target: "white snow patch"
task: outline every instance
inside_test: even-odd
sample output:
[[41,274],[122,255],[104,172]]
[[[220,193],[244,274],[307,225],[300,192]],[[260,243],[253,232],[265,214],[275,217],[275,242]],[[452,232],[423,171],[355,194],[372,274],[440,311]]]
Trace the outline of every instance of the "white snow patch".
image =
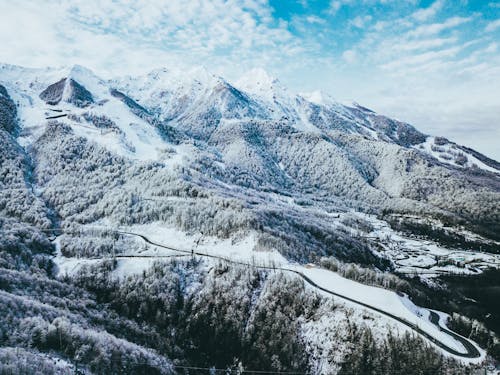
[[[462,344],[441,331],[425,318],[415,314],[416,308],[411,306],[395,293],[384,289],[365,285],[346,279],[335,273],[327,270],[316,268],[294,267],[299,270],[312,280],[318,285],[333,292],[343,295],[384,311],[386,311],[416,325],[423,330],[455,350],[466,353],[465,349]],[[346,300],[346,304],[351,305],[355,308],[360,308],[355,304]],[[404,324],[404,329],[408,329]],[[418,311],[424,310],[420,308]]]
[[[447,143],[443,145],[439,145],[435,144],[436,137],[429,136],[424,143],[413,146],[415,149],[422,150],[429,154],[443,163],[451,165],[455,167],[463,168],[466,167],[471,168],[474,166],[487,171],[496,173],[500,173],[499,170],[489,166],[484,163],[471,154],[461,149],[457,148],[455,144],[451,143]],[[464,156],[468,159],[464,165],[460,165],[455,162],[456,157],[460,155]]]

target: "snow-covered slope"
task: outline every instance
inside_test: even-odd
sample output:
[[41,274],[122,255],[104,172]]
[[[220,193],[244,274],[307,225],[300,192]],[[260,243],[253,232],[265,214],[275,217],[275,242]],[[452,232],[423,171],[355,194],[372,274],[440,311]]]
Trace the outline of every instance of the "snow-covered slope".
[[169,158],[169,153],[173,153],[173,146],[165,143],[152,125],[130,111],[126,104],[111,94],[109,87],[89,70],[80,66],[60,69],[30,70],[5,65],[0,72],[0,80],[4,83],[13,99],[19,104],[18,116],[22,129],[18,142],[27,148],[46,131],[46,125],[51,120],[70,124],[75,134],[85,137],[119,155],[138,160],[161,160]]
[[455,167],[467,169],[468,168],[485,170],[486,171],[495,173],[499,173],[500,164],[472,150],[449,141],[445,138],[441,137],[427,137],[424,143],[414,145],[414,147],[427,153],[436,159],[445,164],[451,165]]
[[[416,319],[421,329],[460,351],[459,346],[424,318],[415,316],[416,307],[393,292],[370,288],[321,269],[304,265],[325,258],[360,264],[387,278],[386,272],[418,273],[431,284],[441,273],[479,274],[488,268],[498,268],[500,176],[499,165],[476,152],[443,139],[422,134],[411,125],[380,115],[358,104],[344,105],[321,93],[294,94],[263,70],[252,70],[233,84],[202,69],[160,69],[140,77],[126,77],[107,80],[82,67],[30,69],[2,64],[0,68],[0,103],[2,147],[0,211],[2,221],[1,235],[9,236],[9,244],[25,241],[21,229],[35,231],[37,241],[56,250],[55,262],[60,276],[67,274],[93,290],[85,274],[105,267],[107,282],[125,283],[155,268],[156,261],[186,256],[145,244],[116,232],[118,228],[151,238],[167,246],[200,251],[208,260],[196,271],[210,276],[220,257],[245,264],[276,266],[296,270],[335,293],[351,295],[379,309],[389,308],[406,320]],[[413,331],[372,312],[369,318],[376,320],[372,328],[386,334],[398,326],[401,333]],[[366,308],[345,303],[343,309],[354,309],[356,317],[364,316]],[[54,233],[51,243],[45,232]]]

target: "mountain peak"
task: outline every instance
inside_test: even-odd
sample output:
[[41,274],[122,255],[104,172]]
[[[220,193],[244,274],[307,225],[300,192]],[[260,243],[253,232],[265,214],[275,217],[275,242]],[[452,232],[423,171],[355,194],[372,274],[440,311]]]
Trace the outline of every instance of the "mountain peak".
[[315,91],[303,93],[300,94],[303,98],[314,104],[320,105],[324,105],[328,106],[333,104],[337,104],[337,101],[330,95],[320,90],[315,90]]
[[80,80],[85,80],[85,78],[89,77],[93,77],[97,78],[93,71],[88,68],[78,64],[76,64],[69,67],[68,66],[68,71],[67,78],[73,79],[77,81]]
[[282,88],[280,81],[276,78],[271,76],[268,72],[261,68],[254,68],[249,71],[240,77],[235,83],[235,87],[250,93],[263,95],[264,94],[272,94],[278,90],[285,91],[287,90],[283,87]]

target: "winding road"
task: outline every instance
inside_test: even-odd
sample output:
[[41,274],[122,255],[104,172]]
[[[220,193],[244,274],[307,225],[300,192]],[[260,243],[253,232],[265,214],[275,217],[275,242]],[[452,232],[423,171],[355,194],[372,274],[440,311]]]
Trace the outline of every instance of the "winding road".
[[[279,270],[295,274],[302,278],[306,283],[323,292],[342,299],[390,318],[410,328],[443,350],[455,356],[471,359],[482,357],[476,345],[466,338],[440,325],[440,317],[436,312],[429,310],[429,321],[441,331],[460,343],[465,348],[466,352],[464,353],[452,348],[421,328],[416,324],[408,320],[376,307],[342,294],[330,290],[319,285],[303,273],[295,269],[252,264],[194,250],[185,250],[162,244],[153,241],[144,235],[128,231],[106,228],[105,231],[141,238],[146,243],[158,247],[177,252],[183,253],[183,255],[117,255],[114,257],[118,259],[135,258],[148,258],[157,259],[179,257],[192,255],[221,260],[233,264],[262,269],[275,270]],[[103,259],[102,257],[88,258],[86,259],[96,260]],[[60,231],[64,233],[70,233],[72,232]]]
[[[230,263],[235,264],[262,269],[280,270],[293,273],[301,277],[307,283],[315,288],[327,293],[381,314],[407,326],[450,354],[464,358],[479,358],[481,354],[475,345],[469,340],[464,337],[459,335],[454,332],[443,327],[439,323],[440,319],[439,315],[433,311],[430,310],[429,321],[436,326],[440,330],[462,344],[466,351],[466,354],[450,347],[419,327],[418,325],[407,320],[376,307],[327,289],[319,285],[300,271],[288,268],[265,266],[261,266],[233,260],[220,256],[195,251],[180,249],[154,242],[142,234],[118,230],[116,232],[121,234],[139,237],[147,243],[151,245],[173,251],[185,253],[187,255],[195,255],[210,258],[223,260]],[[142,257],[140,256],[121,256],[124,257]],[[150,256],[154,258],[159,256]]]

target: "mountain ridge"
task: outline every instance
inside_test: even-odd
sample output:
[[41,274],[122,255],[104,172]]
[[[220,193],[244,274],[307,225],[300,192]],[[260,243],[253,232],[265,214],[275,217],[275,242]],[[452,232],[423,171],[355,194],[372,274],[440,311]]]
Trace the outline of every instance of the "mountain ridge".
[[[103,354],[107,346],[130,359],[130,373],[142,360],[168,374],[170,359],[182,358],[184,364],[227,366],[232,359],[214,349],[213,337],[221,337],[248,368],[257,368],[259,354],[279,352],[280,344],[263,339],[270,332],[291,342],[300,353],[327,350],[317,334],[321,329],[336,335],[325,340],[352,354],[351,343],[378,332],[382,338],[394,329],[400,339],[408,329],[359,308],[323,299],[294,279],[267,271],[242,270],[194,257],[198,254],[227,258],[243,264],[263,264],[268,271],[290,264],[314,275],[331,275],[330,291],[342,285],[365,289],[325,269],[333,270],[351,279],[369,277],[376,285],[393,289],[383,292],[402,313],[427,325],[426,310],[414,306],[398,288],[432,309],[444,309],[451,315],[467,297],[455,293],[449,305],[439,300],[447,294],[441,275],[481,276],[498,267],[500,248],[500,174],[495,163],[446,139],[423,134],[409,124],[388,118],[356,104],[349,106],[315,96],[314,101],[280,88],[276,80],[259,72],[261,83],[253,94],[203,70],[180,72],[163,68],[142,76],[105,80],[83,67],[35,70],[3,65],[0,69],[0,139],[4,151],[0,157],[0,236],[9,240],[0,244],[0,272],[10,289],[2,296],[10,304],[31,293],[36,301],[46,298],[63,307],[66,297],[53,297],[66,288],[79,297],[74,303],[86,306],[81,312],[64,313],[60,307],[37,314],[25,302],[22,313],[8,321],[8,331],[23,332],[19,337],[33,337],[37,353],[56,353],[66,360],[81,352],[88,366],[95,359],[97,372],[113,368],[113,361],[104,355],[93,355],[88,345]],[[307,363],[318,365],[319,358],[309,355],[298,363],[277,354],[266,362],[270,370],[304,370]],[[222,326],[231,330],[212,333],[204,320],[213,315],[205,308],[220,312]],[[55,281],[47,298],[30,289],[38,279]],[[274,308],[280,311],[279,325],[259,324]],[[335,374],[347,357],[337,352],[328,368]],[[52,342],[57,331],[64,331],[64,351]],[[179,260],[167,249],[178,247],[192,260]],[[137,233],[153,240],[145,243],[124,234]],[[351,315],[364,333],[348,328]],[[14,334],[6,339],[10,346],[23,341]],[[473,316],[478,319],[484,310],[482,301]],[[14,279],[11,269],[23,274],[22,282]],[[114,318],[118,325],[131,327],[131,334],[113,325]],[[364,301],[373,297],[363,292],[358,297]],[[100,320],[95,318],[98,307],[104,311]],[[71,342],[83,343],[74,352]],[[297,291],[291,298],[286,288]]]

